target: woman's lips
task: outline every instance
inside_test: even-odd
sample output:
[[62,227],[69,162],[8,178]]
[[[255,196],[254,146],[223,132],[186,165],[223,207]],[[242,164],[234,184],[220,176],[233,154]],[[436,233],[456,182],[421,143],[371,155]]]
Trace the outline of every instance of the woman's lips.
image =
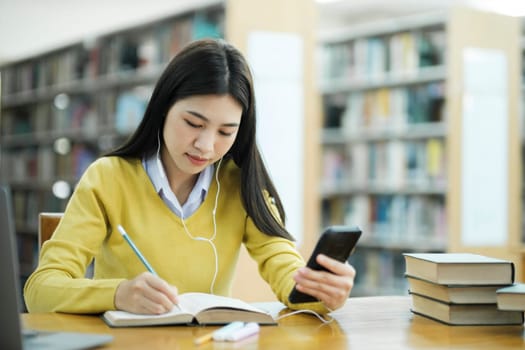
[[198,156],[194,156],[190,154],[187,154],[187,156],[189,160],[192,164],[197,166],[201,166],[207,163],[208,161],[208,159],[199,157]]

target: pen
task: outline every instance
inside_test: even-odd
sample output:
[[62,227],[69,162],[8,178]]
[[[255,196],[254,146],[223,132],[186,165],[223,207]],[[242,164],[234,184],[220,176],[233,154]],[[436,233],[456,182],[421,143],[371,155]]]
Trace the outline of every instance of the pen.
[[225,338],[226,341],[238,341],[258,333],[260,328],[258,324],[259,323],[252,322],[248,322],[244,327],[229,333]]
[[194,341],[195,345],[200,345],[213,339],[214,340],[224,340],[224,337],[230,333],[232,331],[236,329],[242,328],[244,326],[244,322],[236,321],[235,321],[214,331],[197,338]]
[[157,274],[152,267],[147,261],[133,242],[127,234],[123,227],[120,225],[117,226],[118,230],[126,241],[130,246],[137,256],[145,266],[148,270],[150,272],[153,274],[158,276]]

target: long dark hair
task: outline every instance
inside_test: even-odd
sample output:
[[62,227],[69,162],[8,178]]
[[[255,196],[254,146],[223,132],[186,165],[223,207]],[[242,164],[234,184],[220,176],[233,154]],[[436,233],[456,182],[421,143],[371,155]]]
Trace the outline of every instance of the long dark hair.
[[[172,105],[181,99],[195,95],[218,94],[229,94],[242,105],[243,111],[237,136],[227,155],[232,158],[241,171],[241,195],[244,207],[258,229],[271,236],[279,236],[292,240],[293,238],[284,227],[285,213],[280,198],[265,166],[256,143],[256,123],[255,98],[250,68],[242,54],[234,47],[223,40],[217,39],[205,39],[191,42],[171,60],[157,82],[141,122],[130,138],[121,146],[105,155],[113,156],[141,158],[153,154],[158,146],[158,136],[162,129],[168,112]],[[272,213],[263,194],[264,189],[272,197],[278,210],[282,223],[277,220]]]

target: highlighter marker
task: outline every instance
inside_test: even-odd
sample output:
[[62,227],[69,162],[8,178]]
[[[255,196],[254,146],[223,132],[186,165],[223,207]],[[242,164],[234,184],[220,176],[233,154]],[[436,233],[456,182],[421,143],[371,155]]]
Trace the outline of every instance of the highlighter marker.
[[225,338],[230,334],[235,331],[244,327],[245,323],[240,321],[235,321],[213,332],[213,340],[216,341],[225,341]]
[[258,324],[259,323],[252,322],[248,322],[243,328],[236,330],[232,332],[227,335],[225,340],[228,341],[238,341],[258,333],[260,328]]
[[244,322],[236,321],[222,327],[214,331],[199,337],[194,340],[195,345],[200,345],[205,343],[211,340],[216,340],[223,341],[225,336],[232,331],[236,329],[242,328],[244,326]]

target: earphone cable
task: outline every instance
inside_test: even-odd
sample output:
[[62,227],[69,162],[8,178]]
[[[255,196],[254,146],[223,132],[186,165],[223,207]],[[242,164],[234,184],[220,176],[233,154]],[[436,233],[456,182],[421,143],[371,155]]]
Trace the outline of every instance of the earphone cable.
[[[189,238],[193,240],[199,241],[203,241],[208,242],[211,246],[214,253],[215,263],[215,270],[210,287],[210,293],[213,294],[215,282],[218,274],[218,253],[215,245],[213,241],[215,239],[217,231],[216,216],[216,211],[218,206],[218,202],[220,191],[220,183],[218,175],[223,158],[221,157],[217,165],[215,173],[215,178],[217,185],[217,189],[214,206],[212,213],[213,230],[213,234],[210,238],[200,237],[201,236],[195,237],[189,232],[184,219],[184,214],[182,210],[180,218],[184,229]],[[160,161],[160,151],[161,147],[160,136],[160,131],[157,136],[158,140],[157,159],[157,163],[161,177],[165,177],[162,165]]]
[[216,216],[216,211],[218,206],[218,202],[220,191],[220,183],[218,175],[222,161],[222,157],[218,163],[217,168],[215,172],[215,178],[217,185],[217,191],[216,193],[214,207],[212,211],[213,233],[210,238],[200,237],[194,237],[189,231],[185,223],[183,214],[181,214],[181,221],[183,225],[185,231],[191,240],[202,241],[208,242],[211,246],[214,253],[215,263],[215,270],[210,287],[210,293],[214,295],[214,287],[215,283],[218,273],[218,253],[215,245],[213,241],[215,239],[217,231]]

